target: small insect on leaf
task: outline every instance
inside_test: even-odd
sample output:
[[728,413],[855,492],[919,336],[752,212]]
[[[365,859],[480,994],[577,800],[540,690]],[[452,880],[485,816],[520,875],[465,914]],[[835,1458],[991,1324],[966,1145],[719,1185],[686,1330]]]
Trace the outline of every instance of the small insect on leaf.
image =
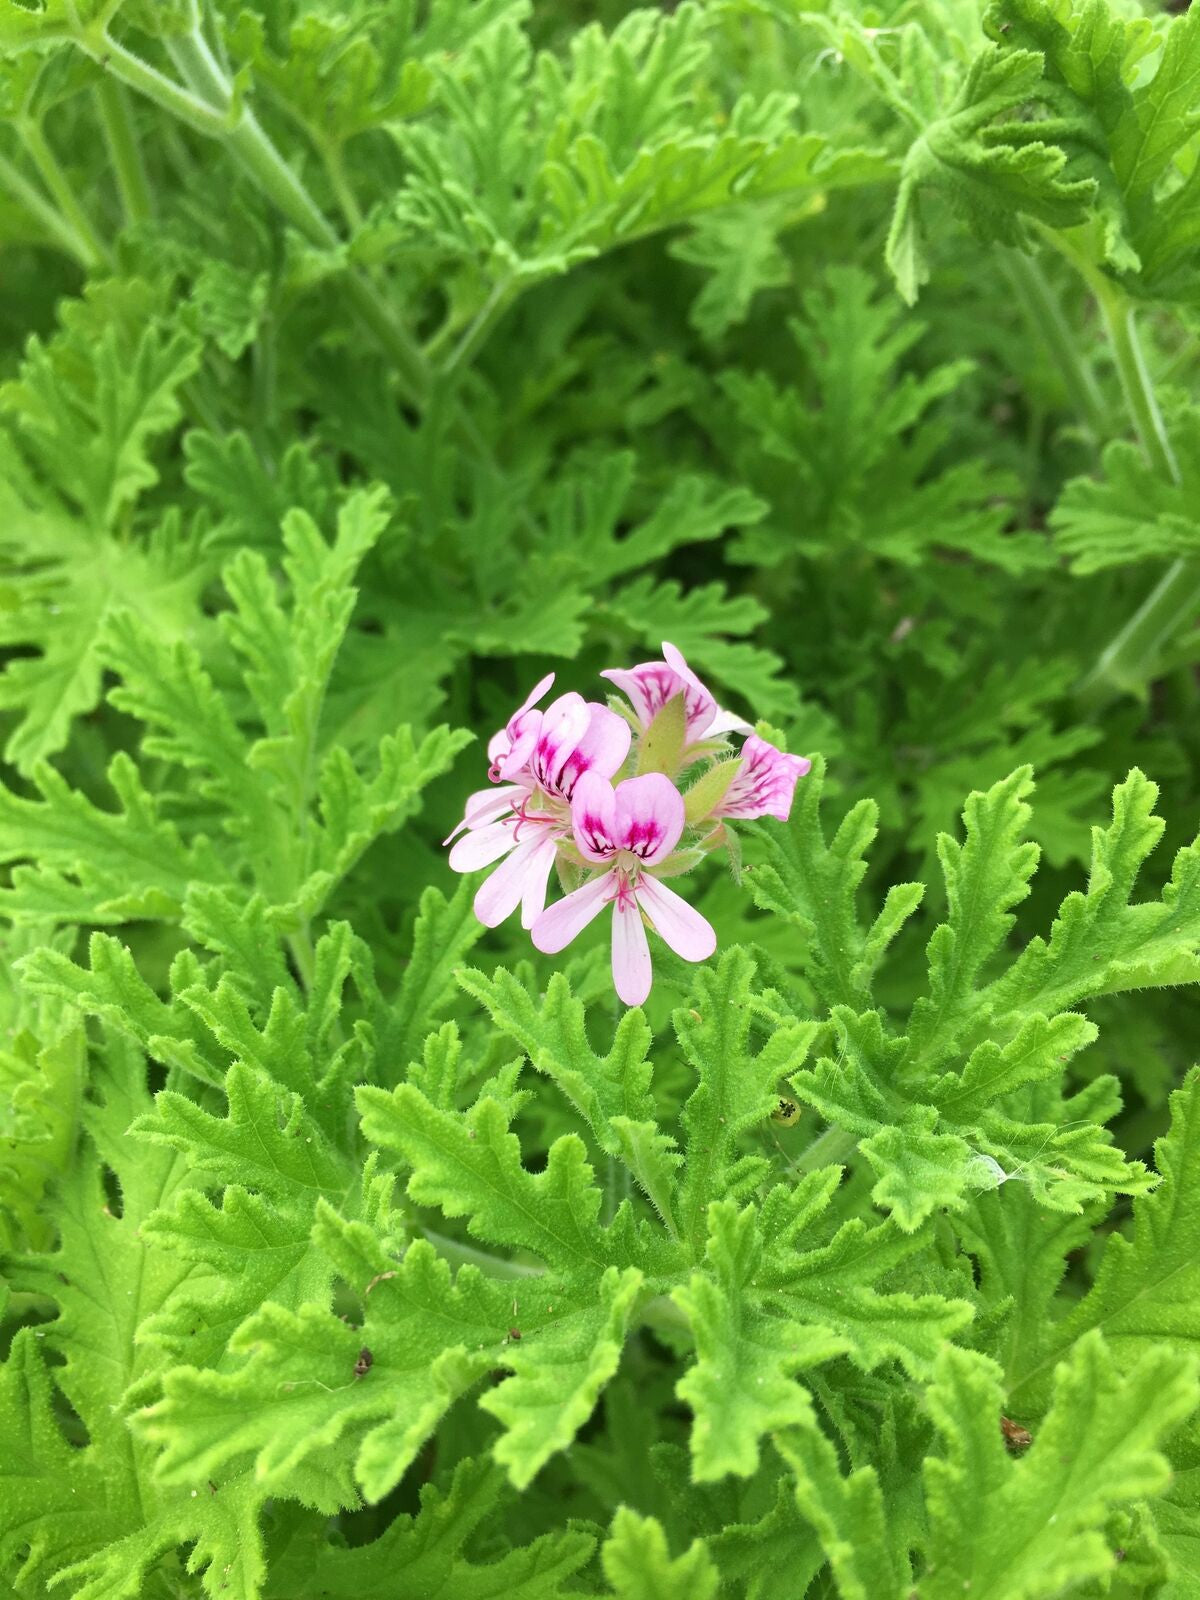
[[800,1119],[801,1109],[798,1103],[789,1097],[781,1096],[771,1116],[772,1121],[783,1126],[792,1126]]
[[362,1379],[373,1365],[373,1354],[369,1348],[363,1347],[359,1353],[353,1369],[355,1379]]
[[1001,1431],[1006,1444],[1011,1451],[1015,1453],[1024,1451],[1033,1443],[1033,1437],[1030,1431],[1016,1423],[1006,1416],[1002,1415],[1000,1419]]

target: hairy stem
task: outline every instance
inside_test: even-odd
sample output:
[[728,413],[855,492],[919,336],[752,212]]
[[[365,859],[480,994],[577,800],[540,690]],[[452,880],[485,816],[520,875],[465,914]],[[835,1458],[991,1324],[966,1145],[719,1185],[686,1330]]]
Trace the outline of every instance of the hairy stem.
[[125,90],[122,85],[109,76],[99,81],[95,91],[123,210],[128,223],[147,221],[153,215],[153,201]]
[[85,32],[76,36],[76,43],[108,73],[205,137],[223,138],[228,131],[227,120],[210,105],[105,34]]
[[446,1259],[456,1264],[467,1264],[476,1266],[487,1276],[517,1279],[544,1276],[544,1268],[511,1260],[447,1236],[429,1228],[421,1228],[422,1236]]

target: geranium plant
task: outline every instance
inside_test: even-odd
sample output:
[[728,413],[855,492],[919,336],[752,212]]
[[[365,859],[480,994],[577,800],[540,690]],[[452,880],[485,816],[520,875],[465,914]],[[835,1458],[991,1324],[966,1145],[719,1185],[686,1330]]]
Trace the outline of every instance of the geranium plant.
[[1200,691],[1200,345],[1200,11],[1115,0],[936,0],[865,7],[741,0],[636,8],[616,0],[0,0],[0,1593],[28,1600],[1056,1600],[1195,1600],[1200,1559]]

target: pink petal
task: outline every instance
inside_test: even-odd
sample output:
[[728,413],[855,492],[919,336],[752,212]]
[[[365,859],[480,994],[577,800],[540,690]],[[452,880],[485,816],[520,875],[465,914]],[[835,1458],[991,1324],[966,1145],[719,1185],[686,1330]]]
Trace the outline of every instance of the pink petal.
[[599,674],[616,684],[628,698],[642,726],[647,727],[657,712],[673,695],[682,691],[684,686],[663,663],[643,663],[632,669],[608,669]]
[[516,847],[515,819],[505,819],[468,833],[455,844],[448,858],[450,867],[457,872],[471,872],[489,865]]
[[543,713],[535,709],[522,712],[510,722],[506,731],[510,742],[508,750],[494,762],[492,770],[496,778],[504,780],[514,777],[526,766],[536,746],[542,723]]
[[548,691],[555,681],[555,674],[552,670],[540,680],[530,692],[526,699],[514,714],[514,718],[519,716],[537,704]]
[[[478,889],[473,904],[476,918],[487,927],[495,927],[509,916],[522,899],[531,867],[536,875],[539,869],[534,859],[546,841],[543,837],[538,837],[518,846]],[[553,838],[550,840],[552,860],[554,850]]]
[[648,864],[661,860],[673,850],[683,830],[685,819],[685,805],[682,797],[670,779],[661,773],[650,773],[621,782],[615,790],[615,836],[620,847],[630,850]]
[[685,677],[663,662],[641,663],[631,670],[609,669],[600,674],[617,684],[628,697],[641,725],[646,728],[660,709],[673,697],[681,693],[685,696],[686,734],[689,743],[699,738],[708,727],[716,710],[715,700],[701,682],[688,670]]
[[771,816],[783,822],[789,817],[797,781],[812,768],[809,759],[783,753],[757,735],[751,735],[743,744],[741,765],[716,811],[720,816],[749,819]]
[[579,778],[586,772],[592,772],[603,778],[611,779],[620,769],[627,757],[633,734],[625,719],[599,703],[588,703],[589,723],[584,736],[566,761],[558,778],[558,791],[569,799]]
[[572,826],[576,845],[587,860],[599,863],[608,861],[619,847],[617,833],[615,792],[610,782],[593,772],[586,772],[577,781],[572,794],[571,809]]
[[520,707],[513,713],[505,727],[494,734],[488,743],[487,752],[490,764],[498,777],[512,777],[528,758],[528,750],[524,749],[519,754],[519,759],[514,760],[513,751],[520,728],[525,726],[523,719],[545,694],[554,682],[555,673],[551,672],[536,684]]
[[530,929],[544,910],[549,876],[557,855],[557,839],[551,833],[537,843],[531,852],[525,867],[521,923],[526,930]]
[[691,743],[710,732],[713,720],[717,713],[717,704],[715,698],[707,687],[691,669],[680,651],[671,643],[664,641],[662,647],[664,659],[684,687],[687,718],[686,732],[687,742]]
[[730,711],[718,708],[716,715],[706,731],[706,738],[715,738],[728,733],[737,733],[750,736],[754,731],[753,726]]
[[475,792],[467,800],[463,818],[442,844],[448,844],[466,829],[478,829],[504,816],[513,809],[518,797],[530,792],[522,785],[507,785],[497,788],[490,788]]
[[541,725],[530,761],[531,769],[540,786],[550,792],[557,790],[559,777],[564,765],[587,732],[590,718],[587,705],[578,693],[567,693],[550,704],[542,715]]
[[636,883],[635,894],[655,930],[677,955],[686,961],[697,962],[705,960],[712,955],[716,947],[715,931],[705,918],[676,893],[648,874],[643,874]]
[[531,931],[531,939],[536,948],[547,954],[556,954],[567,946],[600,912],[615,892],[615,870],[610,871],[582,886],[543,912],[536,920]]
[[619,997],[626,1005],[641,1005],[649,994],[652,983],[652,965],[645,929],[635,896],[631,894],[620,894],[614,904],[611,962],[614,986]]

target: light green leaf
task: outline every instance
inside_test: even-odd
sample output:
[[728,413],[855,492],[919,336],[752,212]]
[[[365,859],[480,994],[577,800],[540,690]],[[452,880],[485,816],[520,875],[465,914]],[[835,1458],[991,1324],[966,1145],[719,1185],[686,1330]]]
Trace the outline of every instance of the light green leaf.
[[1003,1401],[999,1368],[979,1353],[948,1348],[940,1358],[928,1401],[946,1453],[928,1460],[924,1468],[930,1521],[925,1548],[927,1570],[920,1584],[931,1600],[956,1600],[965,1591],[1022,1600],[1054,1596],[1087,1579],[1099,1578],[1111,1570],[1113,1555],[1100,1528],[1102,1516],[1112,1506],[1154,1494],[1166,1484],[1169,1470],[1158,1444],[1198,1402],[1195,1367],[1165,1349],[1151,1350],[1122,1378],[1096,1332],[1081,1341],[1056,1374],[1054,1401],[1028,1452],[1018,1462],[1008,1457],[998,1424]]
[[729,1202],[716,1202],[709,1209],[709,1240],[705,1263],[709,1275],[697,1274],[672,1294],[688,1318],[697,1344],[697,1360],[677,1385],[677,1394],[691,1406],[694,1416],[691,1438],[695,1480],[709,1481],[731,1473],[747,1477],[758,1468],[760,1435],[811,1418],[809,1394],[794,1379],[795,1372],[830,1359],[850,1347],[847,1340],[819,1326],[804,1326],[763,1312],[755,1294],[755,1274],[764,1254],[752,1206],[740,1212]]
[[683,1555],[672,1560],[663,1528],[655,1519],[641,1516],[623,1505],[616,1511],[610,1535],[601,1548],[601,1562],[612,1593],[619,1600],[716,1600],[719,1584],[718,1573],[701,1541],[696,1540]]

